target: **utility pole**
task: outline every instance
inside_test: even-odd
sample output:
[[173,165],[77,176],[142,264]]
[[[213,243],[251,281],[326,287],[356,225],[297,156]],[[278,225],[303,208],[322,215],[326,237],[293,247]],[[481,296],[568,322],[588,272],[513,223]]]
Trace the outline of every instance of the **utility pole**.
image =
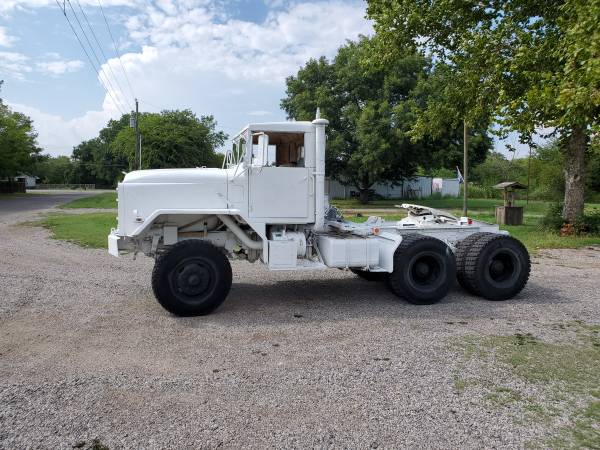
[[527,185],[526,204],[528,205],[529,202],[530,184],[531,165],[532,149],[536,144],[532,142],[531,138],[529,141],[529,153],[528,166],[527,181]]
[[142,170],[141,150],[141,146],[139,128],[139,107],[138,100],[136,97],[135,102],[136,111],[135,126],[135,131],[136,151],[136,155],[138,162],[138,170]]
[[467,206],[468,194],[468,144],[469,146],[468,137],[468,126],[466,120],[463,120],[463,138],[464,144],[463,176],[463,184],[464,188],[463,193],[463,216],[467,217],[468,210]]

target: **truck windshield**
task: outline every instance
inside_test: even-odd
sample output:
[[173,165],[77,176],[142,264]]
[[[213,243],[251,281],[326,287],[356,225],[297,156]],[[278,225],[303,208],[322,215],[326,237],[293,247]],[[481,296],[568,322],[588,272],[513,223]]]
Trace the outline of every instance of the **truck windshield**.
[[223,162],[223,168],[227,168],[233,166],[237,166],[243,161],[245,152],[245,139],[240,135],[233,139],[231,148],[227,149]]

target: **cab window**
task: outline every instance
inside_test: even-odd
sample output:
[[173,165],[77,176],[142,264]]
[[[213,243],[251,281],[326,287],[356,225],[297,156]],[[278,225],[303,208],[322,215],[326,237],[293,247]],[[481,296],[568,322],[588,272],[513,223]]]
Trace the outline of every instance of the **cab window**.
[[252,157],[252,165],[265,166],[288,167],[304,167],[304,133],[287,133],[265,132],[253,134]]

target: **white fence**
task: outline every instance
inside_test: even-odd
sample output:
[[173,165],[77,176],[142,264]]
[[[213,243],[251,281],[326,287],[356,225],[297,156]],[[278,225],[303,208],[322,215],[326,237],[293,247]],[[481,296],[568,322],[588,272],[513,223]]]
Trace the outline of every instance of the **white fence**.
[[37,184],[34,189],[51,190],[70,190],[68,189],[77,190],[93,190],[96,188],[95,184]]

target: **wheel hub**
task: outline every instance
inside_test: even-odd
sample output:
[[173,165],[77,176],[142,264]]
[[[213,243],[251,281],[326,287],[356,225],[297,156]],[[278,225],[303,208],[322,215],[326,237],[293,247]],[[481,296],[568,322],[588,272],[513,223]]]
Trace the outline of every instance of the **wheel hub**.
[[431,270],[429,265],[427,263],[423,262],[419,262],[418,264],[417,262],[415,269],[416,273],[420,278],[424,278],[428,276]]
[[500,250],[490,258],[488,268],[490,280],[496,283],[504,283],[509,281],[517,275],[517,270],[516,270],[518,262],[514,254],[506,250]]
[[490,269],[493,276],[497,276],[501,275],[504,271],[505,270],[505,266],[503,262],[499,260],[497,260],[492,263]]
[[178,291],[188,296],[196,296],[202,293],[208,288],[210,281],[210,275],[206,268],[198,264],[188,264],[177,274],[176,281]]

